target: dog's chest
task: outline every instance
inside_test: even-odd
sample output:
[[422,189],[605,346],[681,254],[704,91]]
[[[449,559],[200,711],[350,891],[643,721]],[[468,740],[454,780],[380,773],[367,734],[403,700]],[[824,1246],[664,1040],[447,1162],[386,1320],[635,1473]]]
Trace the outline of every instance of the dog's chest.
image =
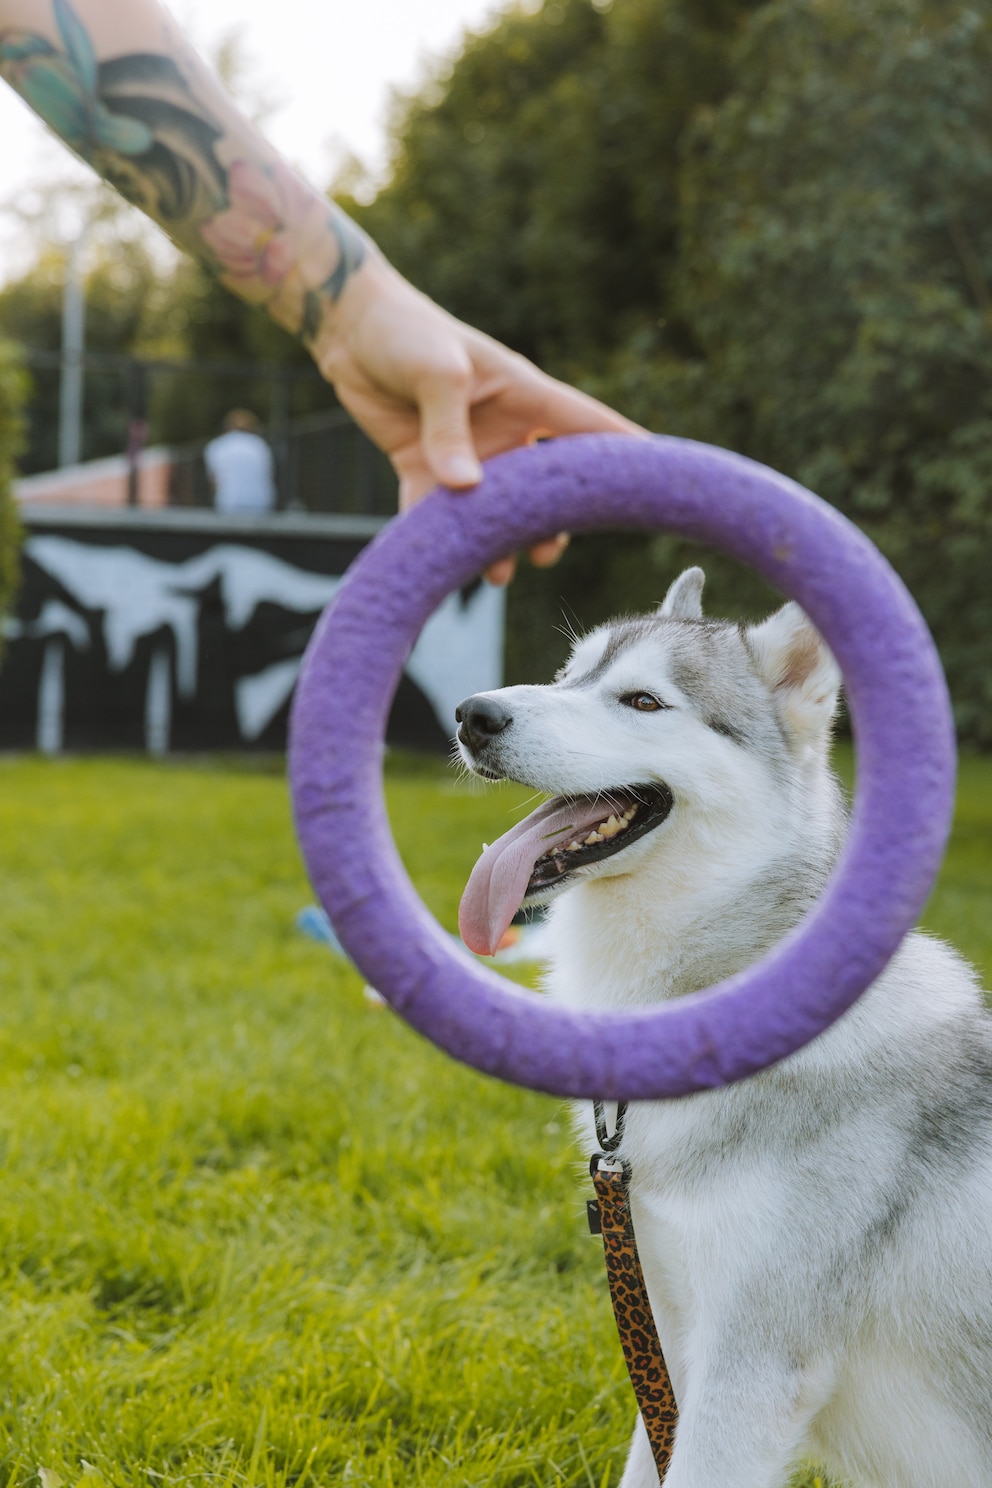
[[[781,1253],[781,1226],[789,1214],[795,1179],[775,1145],[760,1140],[761,1111],[750,1109],[753,1104],[740,1089],[703,1094],[673,1103],[636,1103],[627,1110],[621,1155],[630,1168],[633,1212],[639,1243],[682,1288],[697,1289],[696,1273],[740,1274],[763,1264],[766,1257]],[[587,1107],[582,1116],[589,1143],[596,1145]]]

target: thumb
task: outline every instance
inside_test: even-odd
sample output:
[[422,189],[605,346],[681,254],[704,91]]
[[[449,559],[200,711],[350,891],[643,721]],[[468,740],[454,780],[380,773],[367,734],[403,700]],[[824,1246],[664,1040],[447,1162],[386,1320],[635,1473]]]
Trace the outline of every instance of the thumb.
[[469,377],[456,375],[431,380],[421,385],[419,402],[421,423],[420,440],[424,458],[434,478],[439,482],[455,488],[476,486],[482,479],[482,468],[473,444],[469,412]]

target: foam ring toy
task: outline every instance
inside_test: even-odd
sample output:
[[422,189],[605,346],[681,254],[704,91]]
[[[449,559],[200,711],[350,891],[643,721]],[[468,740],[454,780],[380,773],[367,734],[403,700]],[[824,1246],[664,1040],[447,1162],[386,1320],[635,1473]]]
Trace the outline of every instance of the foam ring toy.
[[[290,770],[298,832],[311,880],[346,950],[367,979],[411,1025],[458,1060],[508,1081],[558,1095],[628,1100],[679,1096],[744,1078],[797,1050],[837,1019],[882,970],[922,910],[945,846],[953,796],[954,744],[947,693],[934,646],[913,601],[886,562],[856,528],[800,486],[763,466],[715,448],[677,439],[583,435],[513,452],[488,462],[483,484],[469,495],[439,491],[392,524],[361,554],[315,632],[301,672],[291,725]],[[508,983],[449,939],[419,900],[393,845],[382,794],[383,737],[391,700],[414,639],[438,603],[496,559],[565,529],[662,528],[724,549],[746,562],[802,605],[829,644],[843,671],[857,748],[858,778],[851,830],[842,857],[817,905],[763,961],[713,988],[645,1011],[564,1011]]]

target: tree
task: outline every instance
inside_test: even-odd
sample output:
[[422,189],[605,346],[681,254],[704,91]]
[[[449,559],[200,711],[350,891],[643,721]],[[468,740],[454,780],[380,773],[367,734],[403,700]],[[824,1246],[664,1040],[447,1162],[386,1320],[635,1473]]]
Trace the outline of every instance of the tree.
[[[86,274],[86,343],[88,353],[134,355],[148,334],[157,334],[163,313],[160,275],[144,243],[96,244]],[[59,250],[46,250],[28,273],[0,289],[0,334],[26,348],[56,353],[60,346],[65,257]],[[127,374],[118,370],[88,372],[86,379],[83,457],[89,459],[120,452],[126,446],[129,409]],[[59,372],[57,366],[32,369],[32,394],[28,408],[27,450],[21,466],[26,473],[53,468],[57,463]]]
[[[992,746],[992,501],[992,11],[957,0],[620,0],[600,12],[586,0],[547,0],[541,11],[504,15],[398,116],[392,178],[362,218],[403,270],[452,309],[651,427],[738,449],[800,479],[863,525],[905,575],[939,640],[964,738]],[[562,568],[553,589],[572,603],[581,592],[595,615],[654,596],[686,550],[665,538],[641,545],[639,566],[619,538]],[[527,579],[510,597],[523,634],[555,603]],[[761,601],[760,590],[721,559],[707,561],[728,600]],[[547,669],[531,638],[513,651],[527,676]]]
[[590,372],[637,327],[668,317],[678,248],[678,140],[697,109],[718,99],[728,87],[730,44],[755,0],[626,0],[599,8],[588,0],[550,0],[534,15],[511,9],[483,35],[470,38],[448,75],[441,75],[397,113],[390,181],[370,205],[349,205],[398,268],[445,306],[551,369],[573,375]]
[[701,353],[705,386],[709,431],[813,487],[863,525],[909,580],[940,643],[965,737],[992,745],[992,603],[986,578],[992,558],[992,288],[992,13],[950,0],[873,0],[853,7],[845,0],[775,0],[752,17],[734,61],[735,88],[711,116],[698,118],[688,141],[682,184],[684,232],[678,294]]

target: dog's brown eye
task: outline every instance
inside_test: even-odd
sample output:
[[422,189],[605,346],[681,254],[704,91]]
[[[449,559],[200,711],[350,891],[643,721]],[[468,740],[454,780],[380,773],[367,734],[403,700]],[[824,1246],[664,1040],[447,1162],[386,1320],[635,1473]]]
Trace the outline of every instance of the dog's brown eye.
[[644,693],[630,695],[623,700],[630,706],[638,711],[648,712],[660,710],[664,705],[652,695]]

